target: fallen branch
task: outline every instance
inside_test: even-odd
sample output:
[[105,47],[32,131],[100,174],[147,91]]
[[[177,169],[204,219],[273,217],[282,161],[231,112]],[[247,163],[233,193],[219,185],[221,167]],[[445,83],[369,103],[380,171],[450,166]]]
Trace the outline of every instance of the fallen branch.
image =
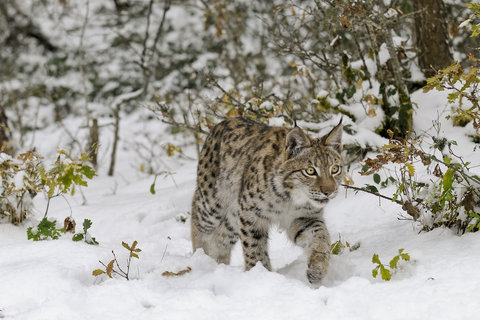
[[420,211],[412,202],[408,201],[401,201],[381,194],[377,192],[372,191],[365,188],[361,188],[342,184],[341,185],[347,189],[352,189],[356,191],[360,191],[374,195],[381,198],[389,200],[402,206],[402,209],[406,212],[416,220],[420,217]]

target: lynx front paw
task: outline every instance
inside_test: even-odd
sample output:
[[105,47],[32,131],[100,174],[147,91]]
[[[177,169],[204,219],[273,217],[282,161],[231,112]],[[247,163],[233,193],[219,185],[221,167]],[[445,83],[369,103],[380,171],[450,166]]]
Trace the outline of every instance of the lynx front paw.
[[322,265],[316,265],[310,264],[308,265],[307,274],[307,278],[310,283],[313,284],[317,285],[321,283],[321,282],[324,278],[326,274],[326,268]]

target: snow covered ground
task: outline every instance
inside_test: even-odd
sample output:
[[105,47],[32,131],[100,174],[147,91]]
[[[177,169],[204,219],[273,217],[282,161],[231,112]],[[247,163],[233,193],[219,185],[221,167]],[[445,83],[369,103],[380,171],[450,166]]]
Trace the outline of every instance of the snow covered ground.
[[[106,177],[104,167],[84,191],[88,203],[83,206],[80,194],[67,201],[59,197],[52,201],[48,216],[62,222],[70,213],[77,222],[77,232],[84,218],[92,219],[91,235],[101,243],[97,246],[72,241],[67,234],[58,240],[34,242],[27,240],[26,228],[37,223],[42,218],[46,203],[42,197],[36,197],[36,213],[24,226],[0,225],[0,318],[9,319],[241,319],[478,319],[480,312],[478,297],[480,285],[480,233],[467,234],[460,237],[450,230],[440,229],[427,233],[419,233],[418,227],[410,221],[399,220],[403,210],[397,205],[366,194],[343,192],[326,207],[326,219],[333,242],[339,238],[352,243],[360,242],[359,250],[332,256],[328,275],[321,288],[312,288],[305,279],[306,260],[300,249],[291,244],[279,230],[272,230],[270,245],[274,272],[269,272],[259,265],[247,272],[243,271],[240,246],[235,248],[231,265],[218,265],[202,252],[192,253],[188,214],[195,185],[196,160],[167,158],[163,164],[176,174],[171,177],[157,179],[155,196],[148,191],[154,178],[138,173],[138,160],[126,141],[132,141],[136,130],[144,125],[131,118],[122,127],[123,144],[118,159],[116,177]],[[138,241],[140,259],[133,261],[130,281],[117,277],[110,279],[105,276],[93,277],[91,271],[101,267],[99,260],[108,263],[114,250],[121,264],[126,261],[127,253],[120,242],[132,243]],[[417,111],[415,126],[417,131],[429,128],[445,101],[445,95],[415,93],[414,98],[423,109]],[[372,278],[372,254],[377,253],[383,263],[387,263],[401,247],[410,255],[411,261],[402,263],[390,282]],[[454,129],[440,116],[445,136],[457,139],[461,151],[471,157],[469,161],[479,161],[463,131],[472,129]],[[60,131],[51,128],[36,134],[40,151],[50,152],[61,142]],[[357,167],[350,172],[357,186],[371,183],[372,178],[359,176]],[[192,270],[180,276],[166,277],[161,274],[165,271],[177,272],[188,267]],[[166,128],[156,121],[150,126],[160,134]],[[164,135],[165,141],[175,138]]]

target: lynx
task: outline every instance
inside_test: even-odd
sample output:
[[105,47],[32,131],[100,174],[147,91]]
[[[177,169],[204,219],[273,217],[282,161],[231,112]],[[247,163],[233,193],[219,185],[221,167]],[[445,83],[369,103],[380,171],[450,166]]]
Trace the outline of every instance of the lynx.
[[270,226],[276,224],[283,229],[292,241],[306,250],[308,257],[307,280],[313,284],[319,284],[326,275],[330,253],[329,234],[323,218],[323,209],[330,199],[336,196],[342,178],[343,160],[341,155],[342,147],[341,143],[342,127],[341,122],[326,135],[320,138],[312,139],[297,125],[292,129],[281,127],[273,127],[245,118],[227,119],[213,127],[204,144],[199,160],[197,174],[197,186],[193,198],[191,226],[192,245],[194,250],[201,248],[219,263],[229,264],[232,248],[240,238],[246,271],[260,262],[270,271],[271,265],[268,253],[268,238]]

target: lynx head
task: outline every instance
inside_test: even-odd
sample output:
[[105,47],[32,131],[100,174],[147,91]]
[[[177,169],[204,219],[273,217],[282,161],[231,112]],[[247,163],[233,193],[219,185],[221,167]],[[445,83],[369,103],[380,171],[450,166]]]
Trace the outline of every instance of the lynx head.
[[317,207],[323,207],[329,200],[336,196],[340,184],[343,176],[343,160],[341,155],[342,149],[341,139],[342,135],[342,125],[341,122],[327,134],[321,138],[311,139],[304,133],[302,129],[296,126],[286,135],[285,160],[280,168],[283,178],[283,186],[290,191],[292,200],[299,205],[309,203]]

